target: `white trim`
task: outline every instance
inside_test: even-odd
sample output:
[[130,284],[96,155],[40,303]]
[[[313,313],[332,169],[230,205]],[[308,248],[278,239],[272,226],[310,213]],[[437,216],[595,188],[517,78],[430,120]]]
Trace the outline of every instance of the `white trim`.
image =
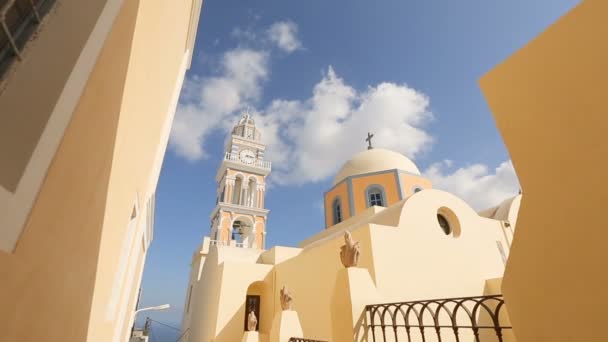
[[191,13],[189,24],[188,33],[185,50],[187,53],[187,68],[189,69],[191,65],[192,58],[192,54],[196,38],[199,20],[202,7],[203,0],[192,0],[192,4]]
[[119,259],[112,285],[112,288],[108,304],[106,310],[106,321],[110,321],[114,319],[118,308],[118,303],[122,290],[130,254],[137,231],[138,225],[137,223],[141,215],[138,205],[138,197],[136,194],[133,206],[133,208],[128,214],[131,216],[132,210],[135,210],[136,214],[134,218],[130,217],[128,225],[127,229],[124,235]]
[[376,189],[380,191],[381,199],[382,204],[381,207],[388,207],[387,198],[384,187],[382,185],[378,184],[370,184],[370,185],[366,187],[365,192],[366,204],[366,208],[372,207],[371,202],[370,195],[372,190]]
[[[127,339],[121,338],[126,334],[121,330],[124,326],[128,332],[130,325],[125,327],[125,318],[128,308],[132,313],[129,318],[130,322],[134,315],[134,308],[131,307],[129,300],[133,291],[133,283],[137,277],[139,283],[141,281],[141,277],[145,263],[145,257],[146,253],[143,249],[143,232],[145,229],[145,223],[140,222],[137,237],[133,246],[131,247],[129,261],[129,269],[125,280],[126,284],[121,292],[121,303],[119,307],[119,314],[118,318],[114,324],[114,342],[124,341]],[[142,262],[139,268],[139,273],[135,274],[138,259],[141,251],[142,258]]]
[[[0,186],[0,236],[0,250],[10,252],[14,250],[44,179],[78,103],[106,38],[112,28],[113,23],[121,8],[123,0],[108,0],[105,5],[70,74],[59,97],[21,178],[14,194]],[[19,72],[12,76],[19,77]]]
[[221,202],[215,207],[210,216],[211,220],[220,209],[224,211],[233,213],[242,214],[246,214],[256,216],[261,216],[265,217],[271,210],[260,208],[248,207],[230,203],[225,202]]

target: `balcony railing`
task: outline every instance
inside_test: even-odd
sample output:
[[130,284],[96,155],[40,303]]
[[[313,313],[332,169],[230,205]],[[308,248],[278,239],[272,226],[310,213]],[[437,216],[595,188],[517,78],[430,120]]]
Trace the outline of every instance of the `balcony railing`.
[[505,330],[510,334],[513,328],[509,325],[503,299],[501,295],[453,298],[370,305],[366,306],[366,328],[367,340],[372,341],[452,341],[503,341]]
[[210,246],[229,246],[229,242],[228,241],[214,240],[210,240]]
[[252,159],[252,161],[251,162],[245,161],[240,158],[238,154],[234,153],[226,152],[224,160],[235,162],[246,165],[263,169],[267,170],[271,170],[271,164],[273,164],[269,161],[256,159]]
[[239,242],[237,242],[231,245],[230,241],[212,240],[210,240],[210,246],[231,246],[239,248],[249,248],[246,244]]
[[290,338],[288,342],[328,342],[326,341],[316,340],[303,338],[293,337],[291,338]]

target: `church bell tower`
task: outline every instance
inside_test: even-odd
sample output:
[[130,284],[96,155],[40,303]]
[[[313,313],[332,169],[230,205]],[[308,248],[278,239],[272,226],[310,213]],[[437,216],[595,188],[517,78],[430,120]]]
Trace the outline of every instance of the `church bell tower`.
[[211,234],[212,244],[223,245],[233,245],[238,247],[263,249],[265,244],[267,217],[269,210],[264,207],[265,187],[265,180],[271,170],[271,162],[264,160],[265,145],[261,141],[261,135],[249,113],[245,113],[233,129],[222,161],[216,176],[218,184],[216,206],[211,215]]

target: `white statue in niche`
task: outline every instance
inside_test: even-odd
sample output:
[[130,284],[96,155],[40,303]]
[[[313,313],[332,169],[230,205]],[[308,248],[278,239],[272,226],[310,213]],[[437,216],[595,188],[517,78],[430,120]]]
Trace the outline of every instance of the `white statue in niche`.
[[258,321],[253,309],[252,309],[248,315],[248,319],[247,330],[250,331],[256,331]]

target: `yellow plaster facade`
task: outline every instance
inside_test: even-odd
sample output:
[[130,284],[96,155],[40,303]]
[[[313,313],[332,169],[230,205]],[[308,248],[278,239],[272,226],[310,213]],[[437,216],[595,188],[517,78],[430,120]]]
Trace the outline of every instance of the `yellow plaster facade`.
[[[2,141],[0,163],[3,167],[0,184],[0,267],[2,282],[0,293],[0,341],[125,341],[129,336],[147,250],[153,237],[154,194],[182,81],[190,62],[201,2],[91,0],[86,2],[68,0],[56,4],[47,14],[34,39],[26,45],[22,61],[15,63],[9,72],[2,75],[2,92],[0,96],[0,134]],[[32,139],[20,145],[19,139]],[[31,100],[32,93],[36,93],[36,101]],[[42,124],[35,118],[45,118]]]
[[367,200],[367,191],[370,186],[381,186],[386,202],[385,206],[389,206],[397,202],[401,199],[400,188],[396,176],[396,172],[389,172],[387,173],[383,173],[353,178],[351,179],[352,189],[352,194],[354,206],[354,211],[355,215],[368,207]]
[[[491,293],[498,279],[502,277],[510,246],[504,221],[478,214],[466,203],[452,194],[431,188],[430,182],[418,175],[396,169],[395,164],[402,163],[405,157],[392,152],[388,154],[398,160],[391,162],[381,158],[380,165],[361,165],[362,158],[374,163],[378,155],[387,156],[385,151],[367,150],[357,157],[357,164],[364,174],[340,173],[344,178],[325,194],[325,201],[330,209],[335,196],[345,196],[345,220],[323,230],[301,243],[298,248],[276,246],[269,250],[214,243],[207,238],[194,256],[193,268],[200,270],[190,281],[193,291],[186,304],[190,311],[185,313],[182,328],[186,340],[191,342],[252,340],[254,335],[246,333],[244,324],[249,308],[257,312],[259,323],[257,337],[259,341],[286,341],[286,336],[303,337],[327,341],[364,341],[368,339],[362,331],[362,314],[366,304],[409,301],[418,299],[475,296]],[[347,230],[359,244],[361,253],[357,267],[347,269],[341,264],[339,254]],[[384,187],[385,206],[367,206],[366,190],[372,185]],[[282,286],[287,286],[294,299],[293,311],[283,311],[279,297]],[[404,179],[421,186],[424,190],[409,194],[401,200]],[[501,204],[500,209],[490,210],[493,215],[498,211],[507,215],[518,207]],[[249,305],[246,300],[248,295],[259,296],[258,307]],[[447,231],[440,226],[438,214],[450,222]],[[356,204],[354,216],[348,216],[350,198]],[[506,331],[505,340],[512,341],[512,334]],[[463,332],[461,341],[467,340],[467,334]],[[354,195],[349,197],[349,185]]]
[[325,194],[325,217],[326,227],[334,226],[334,218],[333,214],[332,207],[335,201],[339,201],[341,205],[340,211],[342,216],[342,220],[346,220],[350,218],[350,203],[349,198],[348,187],[347,182],[341,182],[335,186]]
[[[334,186],[324,196],[326,228],[332,226],[359,214],[369,207],[374,205],[384,207],[391,206],[404,198],[424,189],[432,189],[432,183],[427,179],[421,176],[416,165],[406,157],[392,151],[381,149],[370,149],[356,155],[343,166],[334,180]],[[375,202],[370,199],[371,191],[376,193]],[[340,209],[340,218],[337,217],[337,204]]]
[[430,189],[432,188],[432,182],[426,178],[408,173],[404,172],[399,172],[400,181],[404,197],[410,196],[419,190]]
[[608,173],[606,131],[608,124],[607,80],[608,76],[608,2],[601,0],[585,0],[527,45],[482,77],[480,84],[506,144],[525,195],[521,202],[518,224],[504,278],[502,288],[518,341],[606,341],[604,328],[608,319],[605,308],[608,303],[606,288],[608,281],[608,257],[605,206],[608,202],[606,177]]
[[[503,341],[600,341],[604,340],[605,307],[608,299],[605,288],[608,257],[604,243],[608,238],[602,209],[607,192],[605,178],[608,170],[601,156],[608,155],[604,139],[608,108],[604,97],[608,90],[602,80],[608,78],[608,46],[605,39],[608,34],[608,3],[601,0],[586,0],[525,47],[482,78],[481,85],[510,153],[526,197],[517,195],[478,213],[454,195],[431,188],[432,184],[411,170],[399,174],[403,199],[386,207],[374,206],[364,209],[359,203],[351,208],[357,212],[335,225],[326,217],[327,229],[303,241],[298,248],[276,247],[265,251],[224,246],[203,247],[196,257],[202,266],[196,286],[197,298],[183,326],[188,341],[230,341],[251,336],[243,331],[245,297],[248,291],[261,297],[261,320],[257,340],[275,342],[288,335],[328,341],[369,341],[364,305],[436,298],[504,294],[509,312],[497,317],[501,326],[513,326],[513,330],[502,330]],[[359,176],[377,175],[395,169],[386,158],[369,159],[373,165],[366,165],[358,158],[339,173],[333,187],[324,197],[328,209],[334,196],[349,196],[348,183]],[[343,243],[342,234],[348,230],[359,244],[361,254],[357,267],[343,268],[337,254]],[[278,299],[281,286],[287,286],[294,297],[294,311],[283,311]],[[479,334],[481,341],[496,339],[487,329]],[[290,328],[280,324],[284,316],[295,317]],[[374,176],[376,182],[389,186],[388,178]],[[579,188],[582,172],[586,183],[589,192]],[[477,324],[490,324],[488,317],[478,316]],[[475,337],[463,333],[459,341],[474,341]],[[447,229],[437,215],[441,215],[449,225]],[[359,195],[353,195],[353,202],[360,203]],[[274,316],[268,328],[268,315]],[[416,192],[418,184],[425,190]],[[453,341],[449,335],[442,341]]]

